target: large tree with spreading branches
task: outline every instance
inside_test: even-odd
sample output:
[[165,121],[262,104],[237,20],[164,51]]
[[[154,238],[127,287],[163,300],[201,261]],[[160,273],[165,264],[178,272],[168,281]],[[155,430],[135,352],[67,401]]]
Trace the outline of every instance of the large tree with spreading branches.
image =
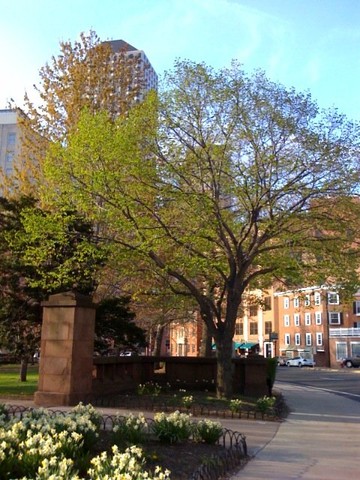
[[127,115],[115,119],[106,111],[95,113],[87,108],[80,112],[76,128],[70,131],[66,141],[53,144],[43,164],[46,189],[40,190],[41,197],[49,204],[55,205],[59,196],[100,226],[99,234],[111,249],[111,255],[121,265],[149,265],[167,280],[171,289],[179,295],[191,296],[197,303],[202,318],[215,341],[218,363],[216,384],[218,396],[230,396],[232,391],[232,341],[236,320],[246,292],[254,288],[266,288],[276,280],[291,286],[332,282],[339,288],[354,287],[358,281],[356,273],[359,250],[355,231],[348,226],[358,224],[360,203],[357,198],[359,191],[359,143],[358,128],[335,111],[321,111],[310,96],[272,82],[260,71],[248,76],[236,62],[226,69],[214,70],[204,64],[177,61],[173,70],[165,75],[163,88],[159,95],[149,95],[142,104],[132,108]]

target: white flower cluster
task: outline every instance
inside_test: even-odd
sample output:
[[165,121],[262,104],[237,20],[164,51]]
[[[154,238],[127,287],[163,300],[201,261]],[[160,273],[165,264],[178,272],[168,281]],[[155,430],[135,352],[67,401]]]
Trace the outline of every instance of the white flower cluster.
[[[93,437],[98,434],[100,422],[100,415],[90,406],[80,405],[66,415],[51,413],[42,409],[35,410],[25,415],[22,420],[15,418],[5,421],[0,427],[0,479],[43,480],[82,480],[75,469],[75,461],[88,456],[85,441],[89,434]],[[91,460],[91,466],[86,477],[92,480],[169,480],[169,472],[157,467],[154,475],[150,476],[148,472],[143,471],[144,460],[140,449],[132,448],[123,453],[119,452],[117,447],[113,447],[113,455],[108,457],[106,451]],[[141,425],[146,421],[140,414],[138,418],[133,417],[129,419],[130,424]]]
[[187,440],[191,435],[193,426],[191,420],[191,414],[186,414],[175,411],[169,415],[164,412],[159,412],[154,415],[154,419],[153,430],[155,434],[161,441],[171,443]]
[[209,444],[214,444],[218,440],[221,435],[223,430],[222,425],[218,422],[207,419],[202,420],[198,421],[194,429],[194,439],[197,441],[202,441]]
[[88,469],[89,480],[169,480],[170,471],[166,470],[163,472],[160,467],[156,467],[153,477],[149,473],[143,470],[144,460],[143,453],[140,448],[133,446],[129,448],[123,453],[119,452],[118,447],[113,445],[112,450],[112,457],[108,458],[106,451],[91,460],[92,468]]

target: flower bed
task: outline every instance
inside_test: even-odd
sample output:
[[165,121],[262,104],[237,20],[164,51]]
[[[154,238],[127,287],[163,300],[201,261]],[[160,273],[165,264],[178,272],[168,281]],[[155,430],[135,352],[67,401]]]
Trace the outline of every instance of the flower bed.
[[[55,412],[43,409],[29,410],[11,416],[11,409],[5,406],[0,406],[0,479],[5,480],[66,480],[97,480],[123,478],[125,473],[128,480],[137,479],[160,480],[182,478],[171,475],[167,469],[154,463],[158,456],[149,454],[150,450],[139,446],[151,445],[152,450],[156,441],[174,447],[178,445],[189,447],[186,442],[197,442],[197,445],[218,444],[223,432],[220,423],[209,421],[191,422],[191,416],[178,412],[168,415],[161,414],[155,415],[154,420],[145,419],[142,414],[112,417],[109,429],[109,417],[105,419],[90,405],[86,406],[80,404],[69,412]],[[246,457],[246,445],[244,436],[239,435],[233,445],[244,462]],[[103,451],[98,449],[105,446]],[[104,426],[108,428],[101,431]]]

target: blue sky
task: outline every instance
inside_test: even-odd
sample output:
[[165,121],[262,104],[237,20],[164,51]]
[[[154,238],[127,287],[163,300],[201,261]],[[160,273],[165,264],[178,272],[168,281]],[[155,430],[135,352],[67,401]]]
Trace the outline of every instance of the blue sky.
[[360,0],[17,0],[13,3],[8,0],[0,0],[0,108],[5,108],[8,99],[13,98],[20,107],[25,89],[32,98],[32,85],[38,82],[38,70],[53,56],[58,54],[60,40],[77,40],[80,33],[94,29],[102,40],[123,39],[138,48],[144,50],[159,75],[165,70],[171,69],[176,58],[202,61],[216,68],[230,65],[231,59],[238,59],[248,72],[256,68],[262,68],[271,79],[298,90],[309,90],[322,108],[334,106],[351,119],[360,120]]

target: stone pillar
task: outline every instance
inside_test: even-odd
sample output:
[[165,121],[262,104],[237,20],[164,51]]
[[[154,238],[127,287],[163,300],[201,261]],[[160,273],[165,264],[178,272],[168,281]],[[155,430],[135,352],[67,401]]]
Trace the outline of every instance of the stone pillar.
[[34,396],[35,404],[41,406],[56,406],[75,405],[89,396],[92,390],[92,380],[93,358],[95,323],[95,306],[89,297],[73,292],[68,292],[50,296],[48,301],[43,302],[43,321],[41,337],[41,352],[39,368],[39,379],[38,390]]

